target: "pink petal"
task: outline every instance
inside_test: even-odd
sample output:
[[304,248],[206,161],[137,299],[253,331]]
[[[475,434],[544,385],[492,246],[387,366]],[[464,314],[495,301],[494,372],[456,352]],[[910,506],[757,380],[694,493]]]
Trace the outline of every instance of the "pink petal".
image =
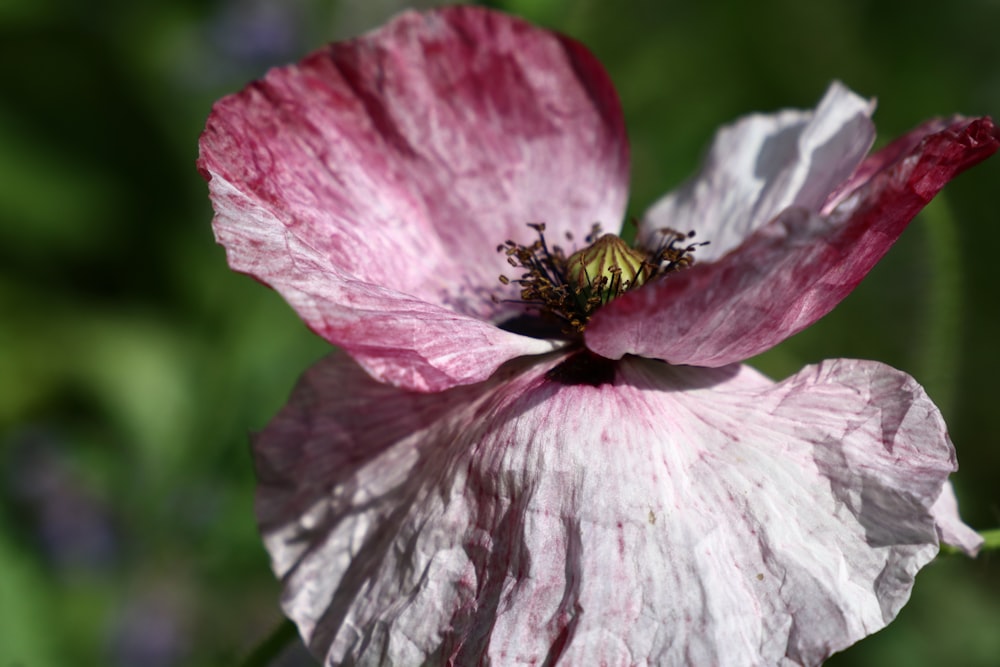
[[428,391],[484,379],[505,359],[551,347],[490,328],[503,314],[489,297],[500,290],[498,275],[509,268],[495,246],[509,238],[530,239],[526,223],[546,221],[554,238],[572,230],[582,237],[596,220],[616,227],[622,218],[627,190],[628,154],[621,111],[614,89],[599,63],[580,45],[509,16],[473,7],[453,7],[423,14],[406,13],[373,34],[315,52],[296,65],[273,70],[262,80],[216,104],[201,139],[200,170],[207,179],[216,213],[215,230],[234,269],[251,274],[280,292],[316,332],[347,350],[381,379]]
[[940,414],[912,378],[878,363],[827,361],[776,385],[748,367],[682,368],[640,359],[621,361],[613,385],[563,384],[545,378],[560,356],[538,365],[518,360],[488,382],[429,396],[401,391],[375,382],[343,356],[334,355],[307,373],[289,404],[254,442],[260,478],[258,517],[276,571],[285,583],[284,606],[312,649],[330,664],[544,664],[658,665],[663,664],[814,664],[890,622],[909,595],[915,572],[937,552],[937,501],[956,462]]
[[676,364],[719,366],[743,360],[768,349],[819,319],[850,293],[897,239],[913,217],[951,178],[996,152],[1000,133],[989,118],[956,120],[945,130],[929,136],[891,164],[880,166],[865,184],[855,187],[827,217],[802,208],[790,208],[749,237],[742,245],[718,261],[703,263],[615,300],[595,314],[585,335],[588,348],[611,359],[630,354],[663,359]]
[[934,134],[948,130],[952,126],[963,121],[959,115],[948,119],[938,118],[927,121],[905,134],[895,139],[889,144],[866,158],[850,176],[831,193],[820,212],[827,216],[842,202],[879,172],[889,168],[896,162],[917,148],[924,139]]
[[666,227],[685,232],[695,229],[698,240],[707,240],[711,243],[696,252],[697,261],[710,261],[721,257],[737,246],[756,229],[769,222],[784,209],[794,205],[817,211],[831,191],[852,173],[871,147],[876,132],[870,118],[875,104],[858,96],[839,83],[833,83],[814,111],[785,111],[773,114],[754,114],[718,131],[699,173],[690,182],[655,203],[643,220],[639,239],[654,247],[657,230]]

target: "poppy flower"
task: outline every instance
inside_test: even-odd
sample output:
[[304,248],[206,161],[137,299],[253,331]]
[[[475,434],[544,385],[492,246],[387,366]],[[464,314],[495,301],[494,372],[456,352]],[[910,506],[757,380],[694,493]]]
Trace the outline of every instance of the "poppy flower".
[[330,664],[607,664],[814,664],[888,624],[907,600],[916,574],[946,542],[974,554],[981,540],[961,521],[948,477],[958,467],[942,416],[919,385],[906,374],[874,361],[829,360],[776,383],[742,362],[820,319],[853,289],[946,181],[996,151],[999,133],[989,118],[932,120],[871,155],[873,103],[834,83],[814,110],[751,115],[719,131],[698,174],[642,217],[633,247],[612,234],[626,213],[628,148],[617,94],[600,64],[578,42],[475,6],[450,8],[404,14],[367,36],[326,47],[216,103],[202,137],[200,163],[216,213],[214,228],[232,266],[279,291],[313,330],[340,348],[307,372],[285,407],[255,439],[259,524],[276,573],[284,583],[283,606],[314,654]]

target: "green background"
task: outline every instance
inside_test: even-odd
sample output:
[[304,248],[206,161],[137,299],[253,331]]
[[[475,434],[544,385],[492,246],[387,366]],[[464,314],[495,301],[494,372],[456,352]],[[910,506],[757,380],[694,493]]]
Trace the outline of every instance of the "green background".
[[[298,373],[327,350],[276,295],[246,277],[231,274],[212,237],[206,187],[194,170],[197,138],[213,100],[323,43],[376,26],[404,4],[388,1],[245,0],[228,2],[7,0],[0,4],[0,647],[0,667],[84,665],[224,665],[238,662],[279,623],[278,590],[252,523],[253,480],[246,433],[263,426],[285,399]],[[512,0],[490,3],[579,38],[606,64],[623,100],[633,149],[633,215],[690,174],[715,127],[749,111],[812,106],[834,78],[881,101],[875,118],[882,143],[934,114],[1000,114],[1000,2],[993,0],[916,1],[591,2]],[[955,480],[966,520],[979,530],[1000,526],[1000,437],[998,427],[1000,244],[999,157],[951,183],[854,294],[822,322],[760,358],[758,366],[778,378],[825,357],[880,359],[914,375],[942,406],[963,466]],[[889,628],[831,661],[838,665],[1000,665],[1000,562],[989,552],[976,560],[942,557],[920,574],[912,601]],[[309,664],[293,648],[280,664]]]

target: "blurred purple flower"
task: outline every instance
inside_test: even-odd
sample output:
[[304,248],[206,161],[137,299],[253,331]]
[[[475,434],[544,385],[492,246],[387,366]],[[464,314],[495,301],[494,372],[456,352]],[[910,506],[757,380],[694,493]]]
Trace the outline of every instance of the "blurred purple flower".
[[211,40],[228,58],[240,62],[266,66],[277,58],[286,57],[302,46],[307,15],[301,2],[278,2],[274,0],[241,1],[223,3],[210,26]]
[[146,591],[135,597],[123,608],[112,630],[110,651],[112,664],[122,667],[141,665],[145,667],[169,667],[182,664],[189,651],[187,632],[182,626],[184,611],[176,599],[175,591],[154,588]]
[[25,516],[31,532],[46,560],[55,568],[62,571],[75,569],[102,570],[113,567],[118,561],[119,541],[112,517],[106,506],[88,489],[63,450],[64,444],[43,429],[25,429],[7,441],[11,454],[8,488],[15,505]]

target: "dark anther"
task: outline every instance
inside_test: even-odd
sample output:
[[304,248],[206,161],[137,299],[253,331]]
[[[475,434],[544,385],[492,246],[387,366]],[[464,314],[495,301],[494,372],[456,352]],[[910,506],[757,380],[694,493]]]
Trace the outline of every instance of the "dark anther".
[[[527,223],[538,235],[531,244],[519,244],[510,239],[497,247],[498,253],[503,253],[508,264],[523,271],[518,278],[499,277],[503,285],[517,284],[519,291],[519,302],[530,312],[554,317],[562,321],[562,334],[575,338],[583,333],[592,314],[609,301],[628,291],[693,264],[693,250],[705,243],[691,243],[683,248],[680,243],[694,237],[694,231],[684,234],[671,229],[659,229],[658,246],[631,248],[615,235],[602,235],[600,224],[594,224],[586,238],[587,247],[568,254],[558,245],[549,246],[544,235],[545,223]],[[566,233],[567,240],[572,241],[572,234]]]

